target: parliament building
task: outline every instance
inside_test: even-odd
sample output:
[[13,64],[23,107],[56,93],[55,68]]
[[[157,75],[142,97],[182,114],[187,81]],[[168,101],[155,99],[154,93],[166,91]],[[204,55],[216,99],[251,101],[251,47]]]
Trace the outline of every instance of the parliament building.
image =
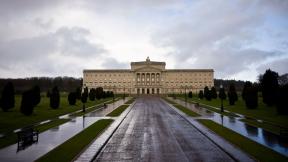
[[88,87],[88,89],[94,88],[101,87],[106,91],[112,91],[116,94],[128,94],[132,95],[149,94],[153,95],[162,94],[170,94],[183,93],[191,91],[194,93],[198,93],[199,91],[204,89],[205,86],[211,87],[214,86],[214,73],[213,69],[165,69],[166,62],[150,61],[149,56],[145,61],[135,62],[131,62],[131,69],[87,69],[83,70],[83,87]]

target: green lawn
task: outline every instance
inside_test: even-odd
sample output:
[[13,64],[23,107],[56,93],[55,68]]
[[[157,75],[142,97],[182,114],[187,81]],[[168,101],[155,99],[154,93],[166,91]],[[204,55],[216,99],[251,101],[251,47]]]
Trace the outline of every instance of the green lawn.
[[[60,125],[65,123],[69,121],[71,119],[58,119],[51,121],[47,123],[34,127],[39,131],[39,133],[43,132],[49,129]],[[17,134],[15,133],[10,133],[8,134],[2,138],[0,138],[0,148],[2,148],[8,146],[12,144],[17,143]]]
[[183,106],[178,104],[174,104],[173,106],[175,107],[186,114],[192,117],[197,117],[202,116],[197,113]]
[[122,112],[126,110],[126,107],[127,109],[130,105],[125,104],[123,105],[122,105],[115,109],[113,111],[106,115],[107,116],[115,117],[120,115]]
[[[265,105],[262,101],[262,98],[259,97],[259,105],[257,109],[247,109],[245,105],[245,103],[242,99],[240,95],[238,100],[235,105],[231,106],[228,102],[228,99],[223,101],[224,109],[226,110],[237,113],[253,118],[264,120],[264,121],[274,123],[272,124],[277,125],[288,128],[288,115],[278,115],[275,107],[269,107]],[[189,98],[188,97],[188,101],[196,102],[217,107],[219,108],[221,104],[221,100],[219,99],[213,99],[212,101],[208,101],[204,99],[200,100],[195,97],[191,99]]]
[[175,105],[173,104],[177,104],[177,103],[169,99],[163,97],[164,100],[170,104]]
[[120,100],[122,98],[119,97],[117,98],[115,98],[113,102],[113,98],[111,98],[111,101],[106,102],[106,104],[110,104]]
[[213,131],[217,134],[221,136],[228,141],[239,147],[241,149],[254,157],[258,160],[262,162],[277,162],[287,162],[288,158],[272,150],[245,137],[226,128],[218,124],[213,121],[205,119],[198,119],[198,121]]
[[[61,95],[60,106],[58,109],[51,109],[49,105],[49,98],[45,97],[41,97],[41,101],[34,109],[34,113],[30,116],[26,116],[20,113],[20,109],[21,97],[20,95],[16,95],[15,100],[15,107],[8,112],[6,112],[0,111],[0,133],[5,133],[10,132],[13,130],[42,121],[49,119],[58,117],[58,116],[73,112],[77,110],[81,110],[82,108],[82,103],[78,100],[76,104],[76,106],[72,106],[68,103],[66,95]],[[87,107],[101,103],[104,101],[110,100],[112,98],[106,98],[108,99],[92,101],[88,100],[86,104],[86,108]]]
[[124,103],[127,104],[132,104],[135,100],[135,98],[133,98],[131,99]]
[[55,161],[68,162],[72,161],[77,155],[101,133],[102,133],[104,129],[108,127],[113,121],[112,119],[101,119],[90,126],[84,130],[68,140],[59,146],[55,148],[43,156],[36,160],[36,161],[41,162],[51,162]]

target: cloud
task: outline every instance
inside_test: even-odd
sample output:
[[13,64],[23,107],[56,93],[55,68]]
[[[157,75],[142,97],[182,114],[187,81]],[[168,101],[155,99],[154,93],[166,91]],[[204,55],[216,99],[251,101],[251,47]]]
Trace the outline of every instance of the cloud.
[[[1,43],[0,46],[1,59],[0,61],[3,68],[9,69],[12,71],[22,68],[23,69],[30,69],[36,71],[42,72],[46,74],[51,74],[56,72],[60,70],[64,73],[65,71],[69,71],[70,68],[66,68],[69,67],[79,67],[77,62],[84,60],[88,57],[98,57],[106,52],[102,45],[93,43],[87,38],[90,34],[89,30],[83,28],[77,27],[70,28],[62,27],[56,31],[35,37],[19,39]],[[63,66],[61,65],[66,65],[67,67]]]
[[[277,50],[267,47],[260,47],[255,45],[260,40],[267,44],[268,44],[269,38],[262,37],[264,31],[259,31],[265,24],[267,20],[266,17],[267,6],[263,4],[261,6],[256,0],[251,3],[239,1],[198,1],[193,4],[189,10],[179,16],[177,15],[171,20],[174,22],[166,22],[171,25],[153,33],[155,34],[152,38],[152,42],[156,44],[160,47],[172,47],[173,50],[170,52],[169,56],[174,58],[177,65],[183,68],[187,67],[194,68],[213,68],[215,71],[216,77],[224,78],[228,78],[242,72],[251,70],[252,66],[254,67],[266,60],[272,58],[287,54],[280,52],[281,49]],[[275,5],[274,8],[279,7]]]
[[255,80],[253,76],[260,72],[265,66],[270,64],[281,71],[285,71],[284,61],[279,61],[287,56],[288,21],[287,20],[288,2],[284,0],[255,0],[247,1],[237,0],[233,1],[221,0],[217,1],[157,0],[143,0],[139,1],[131,0],[85,0],[81,1],[75,0],[58,0],[54,1],[30,0],[21,1],[17,0],[1,0],[0,11],[0,67],[1,77],[9,76],[44,75],[55,75],[68,74],[81,76],[82,68],[129,68],[130,61],[143,60],[148,56],[154,61],[167,61],[167,68],[214,68],[216,78],[229,78]]
[[105,58],[102,64],[100,64],[104,67],[102,68],[113,69],[128,69],[129,67],[129,62],[120,62],[113,58]]
[[262,74],[268,69],[270,69],[279,73],[280,75],[288,73],[288,58],[282,58],[284,59],[280,59],[272,61],[266,64],[264,64],[258,67],[257,70],[258,72]]

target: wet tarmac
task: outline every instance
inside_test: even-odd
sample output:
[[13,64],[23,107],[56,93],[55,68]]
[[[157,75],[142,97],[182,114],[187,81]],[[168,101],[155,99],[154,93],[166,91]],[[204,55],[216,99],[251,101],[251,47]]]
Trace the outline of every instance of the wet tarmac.
[[231,157],[202,134],[193,126],[172,109],[165,103],[161,99],[156,97],[147,96],[138,98],[134,106],[123,122],[94,161],[182,161],[180,162],[189,161],[234,161]]

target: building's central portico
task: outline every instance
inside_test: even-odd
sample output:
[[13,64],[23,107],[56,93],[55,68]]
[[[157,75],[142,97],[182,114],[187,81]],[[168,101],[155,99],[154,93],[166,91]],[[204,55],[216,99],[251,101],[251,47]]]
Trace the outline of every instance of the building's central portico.
[[165,62],[154,62],[156,61],[151,62],[149,58],[150,57],[148,57],[145,62],[132,62],[131,65],[131,70],[134,71],[136,82],[135,89],[136,87],[137,94],[160,94],[160,90],[163,88],[161,84],[161,74],[164,70],[165,72]]

